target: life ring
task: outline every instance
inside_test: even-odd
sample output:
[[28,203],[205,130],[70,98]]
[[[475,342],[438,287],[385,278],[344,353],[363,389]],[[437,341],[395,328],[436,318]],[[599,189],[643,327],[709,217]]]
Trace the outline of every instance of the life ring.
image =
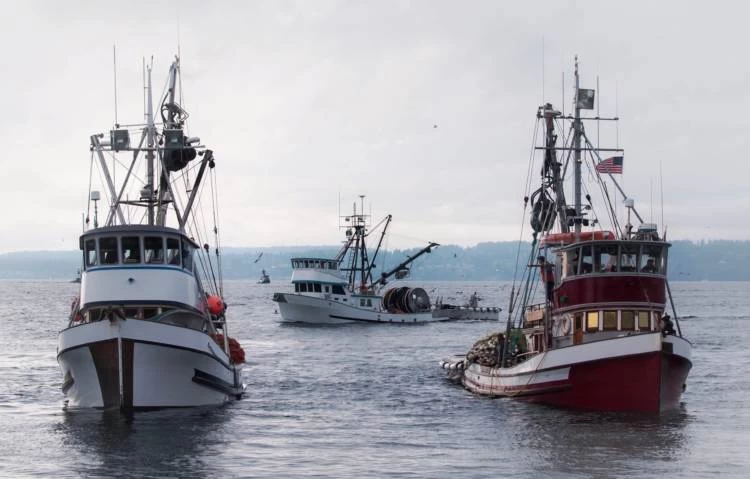
[[562,320],[562,322],[561,329],[564,335],[568,335],[571,331],[572,321],[570,317],[569,316],[565,316]]

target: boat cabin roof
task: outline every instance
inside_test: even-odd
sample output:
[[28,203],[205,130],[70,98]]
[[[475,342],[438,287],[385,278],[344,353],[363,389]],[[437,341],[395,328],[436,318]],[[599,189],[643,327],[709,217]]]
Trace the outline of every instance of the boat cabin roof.
[[201,248],[195,241],[187,236],[182,232],[174,228],[156,225],[133,224],[129,225],[118,225],[101,227],[89,230],[82,234],[79,240],[79,246],[82,251],[85,239],[92,237],[119,235],[127,234],[132,235],[155,234],[160,234],[177,235],[189,243],[196,248]]
[[622,245],[626,246],[649,245],[668,248],[671,244],[664,241],[659,241],[635,239],[623,239],[619,240],[597,240],[583,241],[563,246],[555,249],[559,252],[571,251],[583,246],[595,245],[598,246],[618,246]]

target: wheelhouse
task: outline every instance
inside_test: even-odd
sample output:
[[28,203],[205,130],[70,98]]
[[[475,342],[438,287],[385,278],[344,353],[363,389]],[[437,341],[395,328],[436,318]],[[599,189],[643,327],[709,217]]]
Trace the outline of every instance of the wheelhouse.
[[121,225],[90,230],[80,237],[83,264],[81,294],[71,319],[81,323],[92,322],[119,316],[134,319],[156,320],[202,330],[210,329],[204,323],[207,307],[206,300],[194,259],[198,245],[179,231],[168,227],[144,225]]
[[80,248],[83,253],[83,267],[84,271],[100,268],[106,268],[163,266],[182,269],[192,274],[194,270],[193,256],[198,245],[177,230],[168,227],[133,225],[119,226],[100,228],[89,231],[80,237]]
[[323,270],[338,271],[338,262],[334,260],[317,258],[291,258],[292,269],[310,269]]
[[561,248],[556,253],[557,257],[555,278],[558,285],[571,277],[583,275],[642,274],[665,276],[667,269],[667,254],[670,243],[653,241],[621,240],[619,241],[592,241],[579,243]]

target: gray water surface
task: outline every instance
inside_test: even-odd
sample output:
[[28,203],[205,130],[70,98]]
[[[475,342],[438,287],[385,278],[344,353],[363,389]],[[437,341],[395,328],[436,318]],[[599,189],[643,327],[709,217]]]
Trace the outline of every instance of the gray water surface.
[[[748,376],[750,328],[750,283],[672,283],[684,335],[694,343],[694,364],[681,410],[665,416],[577,413],[505,399],[482,399],[445,380],[437,362],[445,355],[465,352],[478,337],[499,327],[498,323],[476,322],[415,325],[348,325],[333,327],[280,325],[271,298],[273,291],[289,291],[288,284],[259,285],[240,281],[225,283],[231,334],[244,345],[249,363],[245,370],[247,397],[222,407],[137,413],[129,419],[117,413],[64,411],[60,372],[55,359],[56,333],[65,326],[71,300],[79,285],[67,283],[1,281],[0,290],[4,305],[0,312],[0,476],[7,477],[445,477],[750,477],[750,380]],[[480,304],[506,306],[510,284],[494,282],[426,283],[430,295],[443,295],[446,302],[466,300],[474,290],[486,299]]]

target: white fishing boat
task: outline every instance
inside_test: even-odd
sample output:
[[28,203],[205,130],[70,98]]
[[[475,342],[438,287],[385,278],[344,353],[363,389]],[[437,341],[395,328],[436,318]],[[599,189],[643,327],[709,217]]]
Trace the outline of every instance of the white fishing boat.
[[[62,390],[69,408],[139,409],[215,405],[240,397],[244,391],[242,380],[244,352],[236,341],[228,336],[215,213],[198,217],[196,204],[211,205],[214,198],[214,153],[200,144],[199,138],[187,136],[186,111],[177,103],[180,65],[177,57],[170,67],[166,90],[160,108],[162,122],[155,122],[151,86],[151,66],[145,68],[146,124],[116,125],[109,133],[91,135],[91,169],[99,169],[106,203],[106,218],[100,227],[97,206],[102,194],[90,189],[89,197],[94,209],[93,225],[79,237],[83,261],[79,297],[74,300],[68,324],[58,335],[57,359],[63,376]],[[115,175],[108,165],[126,165],[125,172]],[[199,226],[205,217],[212,217],[215,224]],[[137,146],[129,143],[132,134],[141,136]],[[216,242],[215,249],[208,247],[210,234]]]
[[[576,59],[574,114],[566,116],[548,103],[537,109],[537,120],[544,139],[540,146],[541,178],[537,190],[528,192],[523,205],[530,218],[532,244],[518,284],[514,283],[505,330],[481,339],[465,356],[453,357],[440,362],[450,378],[461,382],[469,390],[479,395],[511,397],[526,401],[581,410],[658,413],[678,408],[691,366],[692,345],[682,334],[667,279],[668,243],[655,225],[644,221],[613,175],[622,173],[622,148],[600,148],[588,139],[580,110],[593,108],[595,91],[579,88],[578,64]],[[615,193],[621,193],[627,217],[619,217],[606,179],[611,180]],[[565,173],[570,167],[570,174],[573,205],[566,200]],[[565,145],[557,146],[559,131],[570,132]],[[618,121],[618,117],[606,118],[596,114],[594,121]],[[615,153],[614,157],[601,159],[600,152]],[[583,169],[588,169],[589,184],[584,184]],[[598,190],[601,203],[591,197]],[[675,322],[666,312],[669,303]],[[601,223],[609,223],[611,230],[603,229]],[[540,171],[532,164],[527,171]],[[638,226],[631,225],[631,220],[640,221]]]
[[260,284],[268,284],[271,282],[270,277],[267,273],[265,269],[263,269],[261,273],[261,275],[257,283]]
[[[276,292],[272,299],[278,303],[281,321],[322,324],[365,323],[418,323],[449,320],[448,316],[434,315],[429,295],[423,288],[404,286],[385,289],[391,278],[404,279],[409,275],[409,265],[422,255],[430,252],[440,245],[432,242],[393,268],[374,278],[374,272],[383,241],[392,218],[390,214],[371,229],[370,215],[364,214],[364,202],[359,210],[354,203],[353,214],[341,217],[344,222],[341,226],[346,232],[346,239],[342,248],[335,258],[295,258],[291,260],[293,273],[291,281],[294,286],[294,293]],[[381,233],[374,254],[370,256],[366,242],[370,235],[377,231]]]

